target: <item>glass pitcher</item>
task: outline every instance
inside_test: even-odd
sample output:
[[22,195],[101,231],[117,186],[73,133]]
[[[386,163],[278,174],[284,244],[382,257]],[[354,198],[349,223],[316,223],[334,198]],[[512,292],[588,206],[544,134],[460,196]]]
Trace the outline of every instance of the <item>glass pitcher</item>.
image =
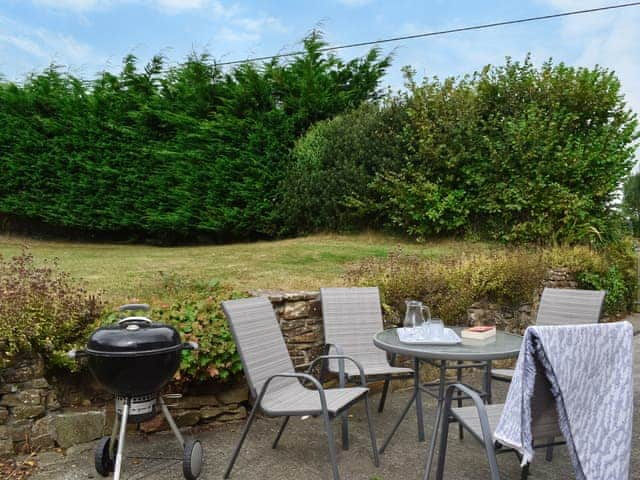
[[420,301],[412,300],[406,300],[406,310],[403,325],[404,328],[415,328],[422,327],[425,323],[425,319],[423,313],[425,309],[427,312],[427,321],[431,321],[431,316],[429,308]]

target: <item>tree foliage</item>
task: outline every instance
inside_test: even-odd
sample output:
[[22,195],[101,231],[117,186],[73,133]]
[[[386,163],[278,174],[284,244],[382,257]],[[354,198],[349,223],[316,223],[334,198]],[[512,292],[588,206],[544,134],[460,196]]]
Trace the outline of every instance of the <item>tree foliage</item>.
[[163,58],[157,55],[142,70],[133,54],[126,57],[119,75],[105,72],[89,83],[52,67],[28,79],[23,85],[0,83],[0,212],[22,219],[35,220],[70,231],[102,235],[107,234],[169,242],[202,236],[219,240],[251,238],[273,235],[277,230],[274,205],[282,172],[288,168],[291,145],[312,123],[341,113],[377,96],[377,84],[391,60],[374,49],[364,56],[347,62],[321,51],[326,44],[316,31],[304,40],[304,53],[286,63],[244,64],[224,73],[207,55],[194,55],[175,67],[168,68]]
[[[508,60],[504,66],[488,67],[462,79],[427,78],[418,84],[408,70],[408,92],[395,96],[387,107],[357,111],[316,126],[296,145],[292,184],[303,185],[305,175],[314,179],[314,192],[324,192],[324,204],[338,206],[332,216],[337,219],[356,214],[356,222],[365,220],[421,238],[442,234],[472,234],[508,242],[580,242],[588,240],[604,240],[615,232],[616,217],[610,209],[618,188],[633,165],[638,132],[636,118],[624,103],[619,82],[613,73],[601,68],[575,68],[549,62],[536,69],[528,58],[521,63]],[[341,180],[335,169],[346,168],[353,172],[369,172]],[[380,162],[388,150],[396,157],[390,162]],[[351,184],[340,189],[333,188],[340,181]],[[384,150],[375,146],[383,138]],[[299,222],[305,230],[308,222]]]
[[624,185],[623,195],[623,201],[622,205],[624,214],[626,215],[631,224],[635,236],[640,236],[640,173],[633,174],[626,181]]

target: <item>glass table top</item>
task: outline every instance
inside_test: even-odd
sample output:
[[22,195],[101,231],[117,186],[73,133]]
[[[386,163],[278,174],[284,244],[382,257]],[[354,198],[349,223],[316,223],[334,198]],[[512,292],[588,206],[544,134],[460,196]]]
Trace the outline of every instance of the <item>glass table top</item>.
[[[428,360],[464,360],[473,361],[494,360],[517,357],[519,353],[523,336],[498,330],[495,337],[491,340],[482,341],[462,339],[462,343],[454,345],[420,345],[403,343],[399,340],[396,327],[377,333],[374,337],[373,342],[380,349],[393,353],[406,355]],[[459,335],[463,327],[449,327]]]

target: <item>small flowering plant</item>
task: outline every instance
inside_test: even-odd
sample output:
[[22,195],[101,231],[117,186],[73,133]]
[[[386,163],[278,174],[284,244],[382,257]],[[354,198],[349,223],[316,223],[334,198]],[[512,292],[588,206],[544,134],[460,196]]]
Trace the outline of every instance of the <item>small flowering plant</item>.
[[0,365],[4,365],[21,352],[35,352],[44,355],[48,365],[73,367],[73,363],[67,359],[66,352],[85,338],[90,327],[100,315],[103,308],[103,303],[98,294],[91,295],[80,285],[75,284],[69,275],[59,269],[55,261],[41,265],[37,264],[33,256],[28,250],[24,249],[21,254],[7,259],[0,254]]

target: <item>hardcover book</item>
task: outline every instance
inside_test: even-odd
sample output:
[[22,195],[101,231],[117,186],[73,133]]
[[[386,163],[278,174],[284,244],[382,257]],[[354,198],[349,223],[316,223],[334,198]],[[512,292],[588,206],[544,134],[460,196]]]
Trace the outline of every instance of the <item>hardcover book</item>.
[[461,337],[464,338],[478,340],[482,340],[490,338],[496,335],[496,326],[476,326],[464,329],[463,329],[461,333]]

